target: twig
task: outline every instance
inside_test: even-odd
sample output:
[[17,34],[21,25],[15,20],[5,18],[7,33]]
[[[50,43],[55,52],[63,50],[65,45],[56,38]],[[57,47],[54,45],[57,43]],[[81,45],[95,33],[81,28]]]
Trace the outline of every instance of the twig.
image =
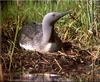
[[42,57],[42,58],[46,63],[50,64],[50,62],[46,59]]
[[0,63],[0,82],[4,81],[3,80],[3,74],[2,65]]
[[62,68],[58,61],[55,59],[54,60],[60,69],[58,73],[62,70]]
[[17,0],[16,4],[17,2],[17,21],[16,30],[15,34],[14,41],[11,52],[10,56],[9,54],[10,59],[9,68],[9,72],[11,70],[12,58],[14,51],[16,41],[18,32],[19,26],[19,15],[18,11],[19,7],[19,0]]

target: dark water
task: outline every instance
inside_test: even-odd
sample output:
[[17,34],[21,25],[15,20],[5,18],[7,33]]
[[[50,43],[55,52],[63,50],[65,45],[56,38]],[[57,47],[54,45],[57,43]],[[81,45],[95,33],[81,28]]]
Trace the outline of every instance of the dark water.
[[73,82],[73,80],[68,78],[61,77],[60,75],[53,74],[49,74],[47,73],[45,74],[29,74],[17,75],[13,74],[15,75],[12,74],[8,76],[9,75],[5,75],[4,82]]

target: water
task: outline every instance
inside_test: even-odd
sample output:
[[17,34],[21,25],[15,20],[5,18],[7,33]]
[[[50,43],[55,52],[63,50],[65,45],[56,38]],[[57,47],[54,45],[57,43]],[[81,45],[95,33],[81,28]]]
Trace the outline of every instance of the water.
[[9,75],[5,75],[5,77],[4,82],[6,81],[7,82],[73,82],[73,80],[69,78],[65,78],[60,76],[61,75],[53,74],[46,73],[44,74],[29,74],[17,75],[13,74]]

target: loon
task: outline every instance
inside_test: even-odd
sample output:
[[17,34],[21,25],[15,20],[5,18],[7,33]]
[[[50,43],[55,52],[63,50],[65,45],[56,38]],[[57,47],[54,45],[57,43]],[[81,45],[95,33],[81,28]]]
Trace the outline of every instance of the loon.
[[53,52],[57,51],[61,48],[62,42],[55,31],[54,30],[54,26],[57,21],[58,20],[62,17],[66,15],[68,13],[66,12],[61,13],[57,12],[49,12],[51,13],[47,13],[44,17],[42,21],[42,23],[37,23],[33,22],[29,24],[23,26],[22,29],[19,42],[20,47],[25,48],[23,49],[33,51],[44,52]]

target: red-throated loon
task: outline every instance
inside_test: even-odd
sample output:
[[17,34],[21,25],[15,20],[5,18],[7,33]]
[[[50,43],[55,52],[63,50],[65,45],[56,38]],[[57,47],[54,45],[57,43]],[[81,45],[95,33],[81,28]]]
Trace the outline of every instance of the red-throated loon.
[[60,38],[55,35],[54,26],[54,25],[57,21],[58,20],[62,17],[66,15],[68,12],[59,13],[57,12],[51,12],[47,14],[46,14],[43,19],[42,24],[36,23],[34,23],[28,24],[22,27],[22,30],[19,42],[19,45],[23,48],[27,50],[42,52],[51,52],[58,51],[61,47],[62,42],[61,42]]

